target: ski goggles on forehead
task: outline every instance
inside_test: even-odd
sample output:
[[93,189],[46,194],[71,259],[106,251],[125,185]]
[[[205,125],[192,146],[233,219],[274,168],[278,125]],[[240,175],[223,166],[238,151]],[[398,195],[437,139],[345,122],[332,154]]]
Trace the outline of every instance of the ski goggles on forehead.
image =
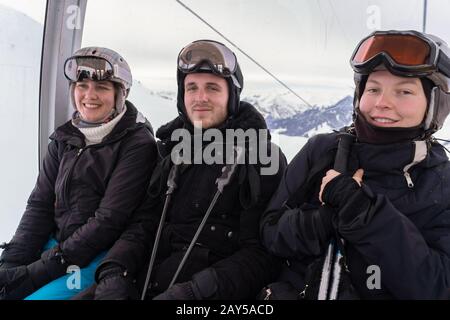
[[381,63],[383,58],[393,72],[406,76],[426,76],[433,72],[440,71],[444,73],[449,72],[450,61],[441,51],[438,45],[433,41],[417,33],[409,32],[403,33],[375,33],[364,39],[357,46],[351,58],[351,65],[354,71],[358,73],[370,73],[374,67]]
[[64,66],[64,73],[67,79],[74,82],[83,80],[84,79],[89,79],[95,81],[101,81],[119,79],[123,79],[131,83],[131,74],[127,71],[120,68],[116,65],[113,66],[110,62],[105,59],[98,57],[72,57],[67,59]]
[[212,72],[224,77],[229,77],[236,71],[237,65],[237,60],[235,54],[230,49],[219,43],[211,41],[196,41],[182,49],[178,56],[178,69],[184,73],[191,73],[200,70],[204,67],[209,68]]

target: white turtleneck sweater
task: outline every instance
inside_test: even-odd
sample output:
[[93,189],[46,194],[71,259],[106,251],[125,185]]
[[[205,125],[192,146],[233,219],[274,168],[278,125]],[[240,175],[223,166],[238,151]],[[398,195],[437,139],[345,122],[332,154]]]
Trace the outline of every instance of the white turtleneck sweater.
[[85,142],[87,146],[100,143],[103,139],[106,136],[110,133],[123,116],[127,109],[125,105],[122,112],[110,121],[97,127],[83,128],[77,128],[82,132],[85,137]]

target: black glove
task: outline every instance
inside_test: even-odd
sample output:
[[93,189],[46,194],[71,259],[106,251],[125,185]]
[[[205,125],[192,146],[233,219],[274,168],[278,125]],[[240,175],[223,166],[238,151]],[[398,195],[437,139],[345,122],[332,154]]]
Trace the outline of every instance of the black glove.
[[350,176],[345,174],[341,174],[330,181],[323,190],[322,199],[326,204],[336,209],[338,217],[338,226],[350,224],[356,217],[367,212],[371,205],[373,196],[367,186],[360,187],[358,183]]
[[194,274],[191,281],[180,283],[175,284],[164,292],[153,298],[153,300],[203,300],[216,298],[215,297],[218,287],[217,283],[218,283],[216,272],[214,268],[208,268],[198,273]]
[[139,298],[138,290],[131,276],[127,272],[125,268],[119,265],[112,263],[108,263],[99,270],[98,275],[98,284],[95,290],[94,300],[127,300],[131,299],[135,300]]
[[335,210],[327,206],[321,206],[318,208],[307,208],[306,209],[304,205],[301,209],[301,215],[299,221],[299,227],[302,233],[308,240],[312,241],[317,240],[318,247],[313,250],[312,254],[317,255],[325,248],[327,247],[331,238],[334,234],[334,230],[332,221]]
[[188,281],[188,282],[179,283],[175,284],[162,293],[153,298],[153,300],[196,300],[195,296],[194,295],[192,287],[193,285],[192,281]]
[[0,299],[13,300],[23,299],[44,285],[66,274],[67,264],[63,258],[61,253],[57,247],[45,251],[42,255],[40,259],[26,266],[22,266],[0,270]]
[[20,266],[21,264],[16,263],[12,262],[8,262],[3,260],[0,260],[0,270],[5,269],[9,269],[11,268]]
[[30,277],[26,266],[21,266],[12,268],[0,270],[0,300],[20,300],[36,290],[36,289]]
[[39,288],[48,283],[66,274],[67,268],[70,264],[63,255],[58,245],[42,253],[40,261],[39,259],[26,267],[32,280],[36,287]]
[[[11,244],[9,243],[4,242],[0,244],[0,249],[4,249],[0,257],[0,269],[6,269],[16,267],[23,265],[27,264],[26,263],[19,261],[24,259],[24,257],[19,257],[21,258],[15,257],[12,259],[16,261],[10,261],[11,259],[10,255],[8,255],[8,251],[10,248]],[[4,257],[9,256],[7,259],[9,261],[5,261]]]

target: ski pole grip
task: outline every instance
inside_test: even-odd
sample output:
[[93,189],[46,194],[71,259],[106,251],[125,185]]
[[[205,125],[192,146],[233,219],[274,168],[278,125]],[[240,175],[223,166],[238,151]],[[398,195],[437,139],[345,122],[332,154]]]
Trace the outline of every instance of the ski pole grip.
[[173,164],[168,176],[167,185],[168,189],[167,190],[166,195],[169,194],[174,193],[172,192],[176,189],[177,185],[175,180],[178,174],[179,165],[175,164]]
[[348,159],[350,151],[350,149],[354,139],[354,136],[350,134],[344,133],[343,133],[339,135],[338,147],[335,158],[333,169],[340,173],[344,173],[347,171]]
[[240,162],[243,152],[242,148],[238,146],[234,146],[234,152],[233,163],[225,165],[222,170],[222,175],[216,180],[217,186],[218,189],[220,193],[223,193],[223,189],[224,189],[226,185],[228,185],[233,175],[236,170],[237,166]]

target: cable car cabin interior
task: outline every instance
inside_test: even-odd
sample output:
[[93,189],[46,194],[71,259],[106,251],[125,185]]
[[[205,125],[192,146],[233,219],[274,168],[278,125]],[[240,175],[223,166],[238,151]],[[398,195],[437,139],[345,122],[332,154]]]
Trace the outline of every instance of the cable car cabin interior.
[[[245,78],[241,99],[252,103],[265,118],[275,142],[280,146],[290,162],[309,138],[317,134],[336,130],[352,122],[354,84],[353,72],[348,63],[356,42],[375,30],[384,29],[417,30],[436,34],[448,42],[450,38],[450,25],[444,12],[450,12],[449,1],[397,0],[392,2],[387,0],[367,1],[349,0],[343,4],[328,0],[272,1],[156,0],[152,1],[90,0],[0,0],[0,81],[4,98],[0,106],[2,122],[0,140],[2,151],[0,170],[0,234],[2,243],[11,239],[23,213],[48,149],[49,137],[57,127],[71,119],[75,109],[71,102],[69,82],[64,73],[65,61],[79,48],[93,46],[110,48],[122,54],[129,64],[133,74],[132,88],[127,99],[136,105],[153,126],[154,131],[177,116],[177,56],[184,44],[200,39],[210,39],[223,43],[234,51],[238,59]],[[441,139],[440,143],[448,147],[450,136],[450,125],[447,121],[435,137]]]

